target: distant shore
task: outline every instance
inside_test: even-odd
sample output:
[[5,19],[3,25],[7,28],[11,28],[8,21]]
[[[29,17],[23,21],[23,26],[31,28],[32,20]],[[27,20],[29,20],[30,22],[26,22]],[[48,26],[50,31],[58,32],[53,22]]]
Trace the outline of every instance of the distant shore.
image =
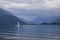
[[60,25],[60,23],[41,23],[41,25]]

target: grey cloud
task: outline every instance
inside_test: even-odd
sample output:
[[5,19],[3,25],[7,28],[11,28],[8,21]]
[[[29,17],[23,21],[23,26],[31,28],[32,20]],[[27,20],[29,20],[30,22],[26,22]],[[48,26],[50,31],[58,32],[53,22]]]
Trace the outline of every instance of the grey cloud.
[[[13,7],[13,8],[22,8],[23,7],[24,9],[52,9],[52,8],[60,8],[59,6],[60,3],[59,0],[5,0],[5,2],[3,2],[3,3],[1,2],[0,4],[4,4],[4,3],[7,4],[5,6],[7,5],[7,6],[10,6],[12,8]],[[23,4],[27,6],[24,6],[24,7],[22,6]],[[20,6],[19,4],[21,4]],[[10,4],[10,5],[9,5]],[[13,4],[13,5],[12,5]],[[22,6],[22,7],[21,7]]]
[[[20,9],[19,12],[13,13],[19,17],[20,16],[28,20],[36,18],[37,16],[57,16],[57,15],[60,15],[60,11],[59,10],[60,7],[59,6],[60,5],[60,1],[59,0],[5,0],[4,2],[0,1],[0,7],[6,8],[5,9],[9,9],[9,11],[15,12],[14,11],[18,11],[18,9]],[[14,10],[11,10],[11,9],[14,9]],[[25,5],[24,7],[23,5]],[[7,7],[5,7],[6,5]],[[23,9],[23,11],[21,11]],[[22,5],[22,4],[24,4]],[[22,5],[22,6],[21,5]],[[17,10],[16,9],[17,9]],[[25,10],[24,10],[25,9]],[[21,12],[20,11],[21,11]],[[30,16],[29,16],[30,15]],[[32,16],[32,17],[31,17]]]

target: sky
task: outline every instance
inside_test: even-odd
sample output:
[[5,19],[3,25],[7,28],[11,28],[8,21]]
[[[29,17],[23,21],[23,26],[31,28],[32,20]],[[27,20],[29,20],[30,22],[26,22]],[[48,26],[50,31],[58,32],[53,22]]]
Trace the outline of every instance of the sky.
[[33,20],[38,17],[43,16],[55,16],[60,15],[59,11],[60,13],[60,0],[0,0],[0,7],[4,8],[5,9],[14,13],[14,15],[15,15],[20,18],[23,18],[27,20]]

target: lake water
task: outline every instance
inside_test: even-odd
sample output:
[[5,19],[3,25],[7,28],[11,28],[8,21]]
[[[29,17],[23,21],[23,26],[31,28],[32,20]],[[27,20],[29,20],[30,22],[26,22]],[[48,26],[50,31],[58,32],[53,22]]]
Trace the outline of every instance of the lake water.
[[19,29],[16,25],[16,27],[10,27],[12,26],[8,27],[7,26],[5,27],[0,27],[0,40],[60,40],[60,26],[58,25],[20,25]]

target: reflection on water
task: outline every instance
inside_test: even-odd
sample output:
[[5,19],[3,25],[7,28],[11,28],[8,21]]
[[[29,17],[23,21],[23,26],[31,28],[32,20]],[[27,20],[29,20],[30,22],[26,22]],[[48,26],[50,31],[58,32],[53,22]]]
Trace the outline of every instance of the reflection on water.
[[58,25],[21,25],[19,28],[19,31],[18,28],[18,27],[0,27],[0,40],[60,40],[60,26]]

